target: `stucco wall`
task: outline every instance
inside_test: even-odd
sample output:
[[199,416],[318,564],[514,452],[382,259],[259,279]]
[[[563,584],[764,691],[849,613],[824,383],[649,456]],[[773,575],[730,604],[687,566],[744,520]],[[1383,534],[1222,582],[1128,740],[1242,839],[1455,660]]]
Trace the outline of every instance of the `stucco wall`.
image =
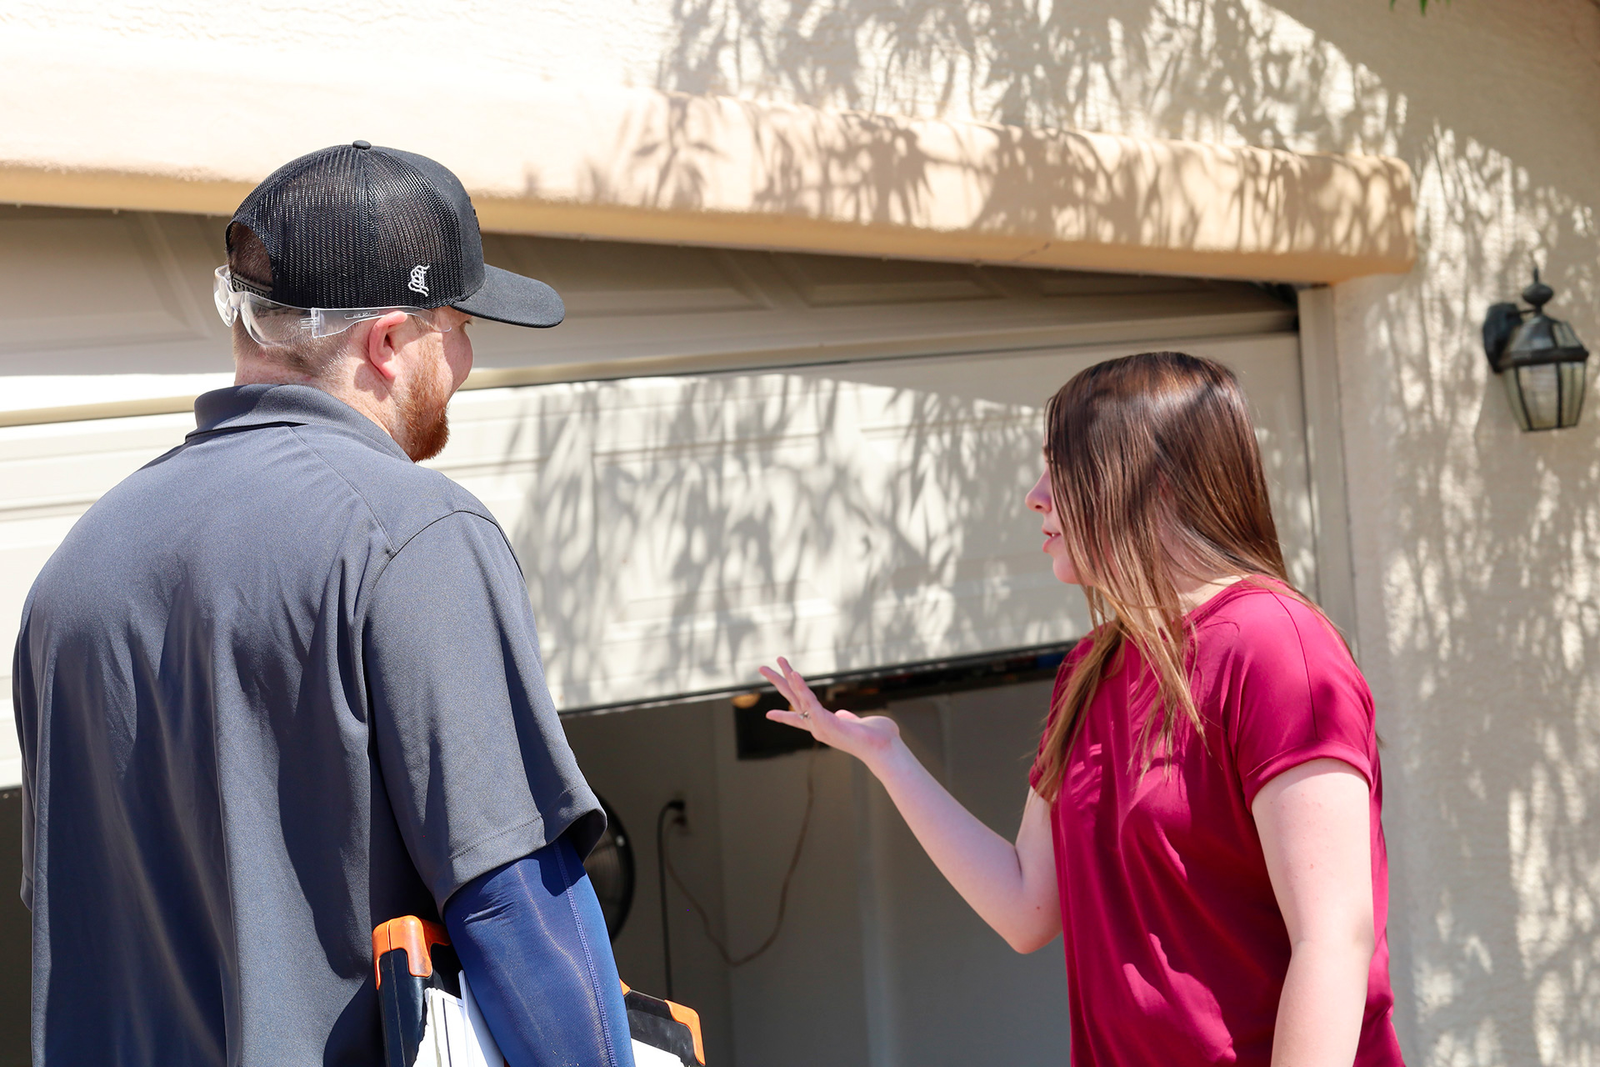
[[242,6],[157,1],[56,3],[0,13],[0,29],[111,43],[152,36],[258,47],[261,65],[368,62],[403,95],[473,70],[500,77],[660,88],[940,118],[1050,125],[1303,150],[1386,152],[1404,159],[1416,174],[1421,261],[1407,277],[1345,283],[1336,290],[1337,336],[1360,645],[1385,731],[1394,891],[1391,921],[1402,1039],[1413,1064],[1600,1064],[1600,548],[1600,410],[1573,432],[1520,435],[1477,347],[1483,307],[1519,290],[1535,255],[1560,293],[1554,306],[1592,344],[1600,343],[1600,241],[1596,234],[1600,11],[1590,0],[1454,0],[1419,17],[1411,0],[1390,8],[1383,0],[1005,0],[961,5],[935,0],[477,0],[440,7],[413,0],[363,0],[318,9],[274,1]]

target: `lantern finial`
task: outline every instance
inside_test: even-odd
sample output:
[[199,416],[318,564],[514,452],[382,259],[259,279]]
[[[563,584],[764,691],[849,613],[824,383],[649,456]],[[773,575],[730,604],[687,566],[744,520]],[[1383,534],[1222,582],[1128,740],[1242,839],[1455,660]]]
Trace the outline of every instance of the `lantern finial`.
[[1541,313],[1542,307],[1552,299],[1554,295],[1553,289],[1541,281],[1539,268],[1536,263],[1533,268],[1533,282],[1522,291],[1523,300],[1533,307],[1535,314]]

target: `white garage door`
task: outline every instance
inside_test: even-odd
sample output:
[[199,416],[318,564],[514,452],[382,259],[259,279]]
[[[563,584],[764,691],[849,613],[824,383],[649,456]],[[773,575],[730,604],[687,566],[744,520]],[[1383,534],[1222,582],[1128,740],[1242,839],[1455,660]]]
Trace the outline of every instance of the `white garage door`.
[[[635,379],[481,391],[463,395],[453,408],[453,443],[435,464],[478,495],[505,524],[526,572],[539,617],[547,669],[559,705],[569,708],[642,700],[759,682],[754,668],[782,651],[816,674],[1027,646],[1079,636],[1086,629],[1080,598],[1055,582],[1040,550],[1039,519],[1023,509],[1022,497],[1039,473],[1043,402],[1075,371],[1127,348],[1099,347],[858,363],[772,372]],[[1240,371],[1256,407],[1285,544],[1299,582],[1315,582],[1296,341],[1292,335],[1186,341],[1185,348],[1222,359]]]
[[[486,241],[491,260],[549,279],[569,299],[569,322],[548,334],[477,325],[478,370],[452,406],[453,442],[435,464],[479,495],[508,528],[528,576],[556,700],[564,709],[655,699],[752,683],[754,665],[783,651],[817,674],[1044,643],[1083,632],[1076,599],[1051,581],[1021,496],[1038,472],[1042,402],[1074,371],[1098,359],[1150,347],[1177,347],[1218,357],[1241,371],[1259,419],[1287,550],[1297,579],[1315,588],[1298,351],[1291,308],[1247,285],[914,263],[499,237]],[[111,484],[178,441],[193,422],[182,412],[194,390],[228,381],[225,334],[205,312],[219,220],[30,210],[0,217],[0,278],[26,278],[27,301],[0,296],[0,322],[25,324],[28,342],[0,350],[0,642],[9,652],[25,590],[72,522]],[[66,330],[48,350],[49,323],[80,299],[90,271],[108,306],[129,312]],[[17,780],[12,728],[0,725],[0,784]]]

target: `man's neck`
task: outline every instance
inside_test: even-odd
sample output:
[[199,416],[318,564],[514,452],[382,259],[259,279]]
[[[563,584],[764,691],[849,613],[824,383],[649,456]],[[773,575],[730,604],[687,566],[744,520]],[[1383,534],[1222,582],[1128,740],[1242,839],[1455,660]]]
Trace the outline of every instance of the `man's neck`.
[[262,384],[268,385],[287,384],[305,385],[318,388],[333,395],[337,394],[310,375],[277,365],[240,361],[236,360],[235,386]]
[[394,427],[386,417],[390,413],[369,393],[353,387],[350,383],[311,375],[281,365],[236,359],[235,386],[254,385],[300,385],[318,389],[354,408],[381,428],[404,449],[407,443],[397,436]]

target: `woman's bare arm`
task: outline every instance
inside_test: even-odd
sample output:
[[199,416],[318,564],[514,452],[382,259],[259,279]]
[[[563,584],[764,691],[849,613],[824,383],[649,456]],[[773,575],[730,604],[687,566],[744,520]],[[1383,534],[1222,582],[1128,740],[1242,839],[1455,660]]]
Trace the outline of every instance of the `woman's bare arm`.
[[860,758],[880,782],[935,865],[967,903],[1018,952],[1032,952],[1050,942],[1060,931],[1060,914],[1048,804],[1030,789],[1016,842],[1008,842],[965,809],[919,762],[904,743],[893,720],[882,716],[858,717],[847,711],[831,712],[824,708],[801,676],[781,657],[778,669],[762,668],[762,673],[791,704],[791,710],[769,712],[767,717],[810,732],[821,742]]
[[1375,946],[1368,784],[1351,765],[1335,759],[1317,759],[1278,775],[1263,787],[1252,806],[1273,888],[1288,931],[1292,953],[1279,1004],[1271,1067],[1349,1067],[1355,1057],[1365,1006],[1369,969]]

